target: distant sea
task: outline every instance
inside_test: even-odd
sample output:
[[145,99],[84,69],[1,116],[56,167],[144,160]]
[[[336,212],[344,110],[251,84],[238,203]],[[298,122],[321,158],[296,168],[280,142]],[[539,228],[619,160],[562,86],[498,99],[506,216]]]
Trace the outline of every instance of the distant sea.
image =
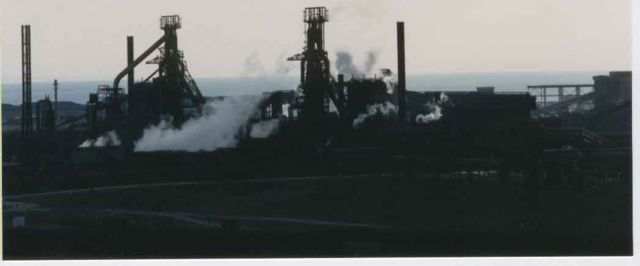
[[[554,84],[593,83],[592,77],[596,75],[607,75],[608,71],[592,72],[520,72],[498,73],[468,73],[407,75],[407,89],[417,91],[458,91],[473,90],[480,86],[494,86],[497,92],[527,92],[527,85]],[[264,92],[278,90],[294,90],[300,81],[298,76],[273,76],[225,78],[196,78],[196,82],[205,96],[223,96],[257,94]],[[83,104],[87,102],[89,93],[94,92],[99,84],[111,84],[111,81],[71,81],[59,80],[59,86],[58,97],[59,101],[70,101]],[[21,83],[2,83],[1,103],[17,104],[21,103]],[[53,98],[52,82],[33,82],[32,87],[32,98],[34,102],[48,94]]]

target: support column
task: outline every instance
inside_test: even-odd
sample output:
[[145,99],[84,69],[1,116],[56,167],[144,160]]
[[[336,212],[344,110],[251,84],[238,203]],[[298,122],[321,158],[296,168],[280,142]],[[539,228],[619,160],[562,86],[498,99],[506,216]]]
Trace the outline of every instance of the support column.
[[134,68],[130,66],[132,66],[134,62],[134,43],[133,36],[127,36],[127,64],[130,68],[130,70],[128,74],[127,73],[128,79],[128,91],[130,91],[134,84]]
[[406,116],[406,95],[405,72],[405,60],[404,37],[404,22],[397,22],[397,42],[398,64],[398,103],[399,109],[398,114],[398,118],[401,123],[405,123],[407,121]]
[[21,134],[22,149],[21,152],[21,162],[26,163],[30,160],[32,135],[33,131],[32,110],[31,85],[31,53],[30,30],[30,25],[22,25],[21,29],[22,43],[22,101]]

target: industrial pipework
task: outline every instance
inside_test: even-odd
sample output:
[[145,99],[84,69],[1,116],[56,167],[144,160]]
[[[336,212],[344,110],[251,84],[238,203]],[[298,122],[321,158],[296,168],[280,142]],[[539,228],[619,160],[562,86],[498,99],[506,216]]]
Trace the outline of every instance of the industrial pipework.
[[[183,58],[183,54],[178,48],[177,29],[181,28],[181,18],[176,15],[162,16],[160,20],[160,28],[165,32],[162,36],[139,56],[134,61],[133,36],[127,36],[127,66],[115,77],[112,88],[118,93],[120,80],[126,75],[128,76],[128,83],[129,97],[135,88],[147,86],[134,84],[134,69],[152,54],[157,48],[162,53],[145,63],[158,64],[158,68],[141,83],[147,83],[151,78],[155,77],[151,82],[152,91],[138,92],[136,96],[138,100],[143,99],[143,101],[137,101],[136,104],[143,104],[155,110],[162,115],[170,115],[177,120],[184,120],[191,111],[184,110],[194,110],[199,113],[205,101],[197,85],[189,73]],[[129,106],[128,110],[139,110],[140,108]],[[116,94],[115,99],[120,99]],[[146,95],[140,97],[140,93]],[[129,98],[129,105],[132,104]]]

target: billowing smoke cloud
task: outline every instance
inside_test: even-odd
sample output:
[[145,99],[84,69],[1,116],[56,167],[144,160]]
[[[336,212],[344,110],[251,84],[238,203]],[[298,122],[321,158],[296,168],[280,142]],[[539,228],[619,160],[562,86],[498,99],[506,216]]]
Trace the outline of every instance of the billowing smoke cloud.
[[385,117],[388,117],[396,114],[397,110],[396,106],[388,101],[384,103],[379,103],[368,106],[366,113],[363,113],[353,120],[353,127],[357,129],[361,127],[364,122],[369,118],[375,116],[379,114]]
[[245,59],[243,63],[243,68],[242,75],[245,76],[253,77],[265,75],[266,71],[262,63],[261,62],[258,52],[254,52],[251,54],[246,58]]
[[434,121],[438,120],[443,116],[441,112],[441,105],[448,101],[448,96],[442,92],[439,97],[435,103],[427,103],[425,106],[426,112],[417,115],[415,120],[417,124],[428,124]]
[[79,147],[80,148],[100,147],[109,146],[117,146],[121,145],[121,143],[115,131],[112,130],[95,139],[89,139],[84,141]]
[[418,114],[416,117],[416,123],[419,124],[428,124],[434,121],[435,121],[439,120],[442,116],[441,109],[438,105],[431,103],[429,103],[426,105],[429,110],[430,111],[426,114]]
[[213,151],[219,148],[228,147],[234,147],[238,142],[241,134],[239,134],[247,123],[249,119],[256,111],[261,98],[259,97],[245,97],[237,96],[235,97],[227,97],[223,99],[208,103],[205,109],[207,112],[199,117],[188,120],[183,124],[181,128],[174,128],[170,120],[163,120],[159,124],[149,127],[144,130],[142,138],[135,143],[134,151],[157,151],[161,150],[170,151]]
[[253,138],[267,138],[269,137],[277,131],[279,124],[279,119],[270,119],[272,120],[261,121],[256,123],[251,126],[250,137]]
[[364,75],[370,75],[374,72],[373,70],[377,62],[378,52],[374,51],[367,51],[365,61],[362,68],[355,65],[353,61],[353,56],[349,52],[343,51],[337,51],[336,54],[336,58],[335,65],[337,72],[342,74],[349,75],[353,77],[361,77]]
[[395,86],[396,80],[397,77],[393,76],[393,72],[389,69],[381,69],[380,71],[383,77],[382,79],[385,84],[387,89],[387,93],[392,94]]
[[448,96],[446,94],[442,93],[441,93],[439,101],[440,104],[442,104],[448,101]]

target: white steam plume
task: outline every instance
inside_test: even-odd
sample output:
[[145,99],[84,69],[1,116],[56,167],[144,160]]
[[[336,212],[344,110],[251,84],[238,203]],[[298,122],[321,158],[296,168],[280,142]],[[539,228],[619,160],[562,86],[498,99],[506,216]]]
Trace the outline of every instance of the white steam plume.
[[397,77],[393,75],[393,72],[389,69],[381,69],[380,71],[382,75],[383,78],[382,79],[385,84],[387,89],[387,93],[392,94],[393,94],[396,81],[397,81]]
[[417,124],[428,124],[434,121],[435,121],[439,120],[442,116],[441,109],[437,104],[431,103],[427,103],[426,106],[429,110],[429,114],[419,114],[417,115],[415,120]]
[[380,103],[374,104],[367,107],[367,112],[362,114],[358,115],[358,117],[353,120],[353,127],[357,129],[361,127],[364,122],[370,117],[380,114],[386,117],[390,116],[395,114],[397,109],[395,105],[389,102],[385,102],[384,104]]
[[95,139],[88,139],[83,142],[79,147],[80,148],[101,147],[108,146],[117,146],[121,145],[121,143],[115,131],[111,131],[107,132],[99,137]]
[[173,128],[171,122],[166,120],[162,121],[157,125],[151,126],[144,130],[142,138],[135,143],[134,151],[187,151],[191,152],[200,151],[213,151],[219,148],[228,147],[234,147],[238,142],[239,138],[238,134],[247,123],[250,117],[255,113],[261,98],[259,97],[227,97],[223,99],[208,103],[205,109],[210,111],[199,117],[188,120],[183,124],[181,128]]
[[278,128],[279,124],[279,119],[270,119],[272,120],[261,121],[256,123],[251,126],[250,137],[253,138],[267,138],[273,134],[274,133],[275,133]]

